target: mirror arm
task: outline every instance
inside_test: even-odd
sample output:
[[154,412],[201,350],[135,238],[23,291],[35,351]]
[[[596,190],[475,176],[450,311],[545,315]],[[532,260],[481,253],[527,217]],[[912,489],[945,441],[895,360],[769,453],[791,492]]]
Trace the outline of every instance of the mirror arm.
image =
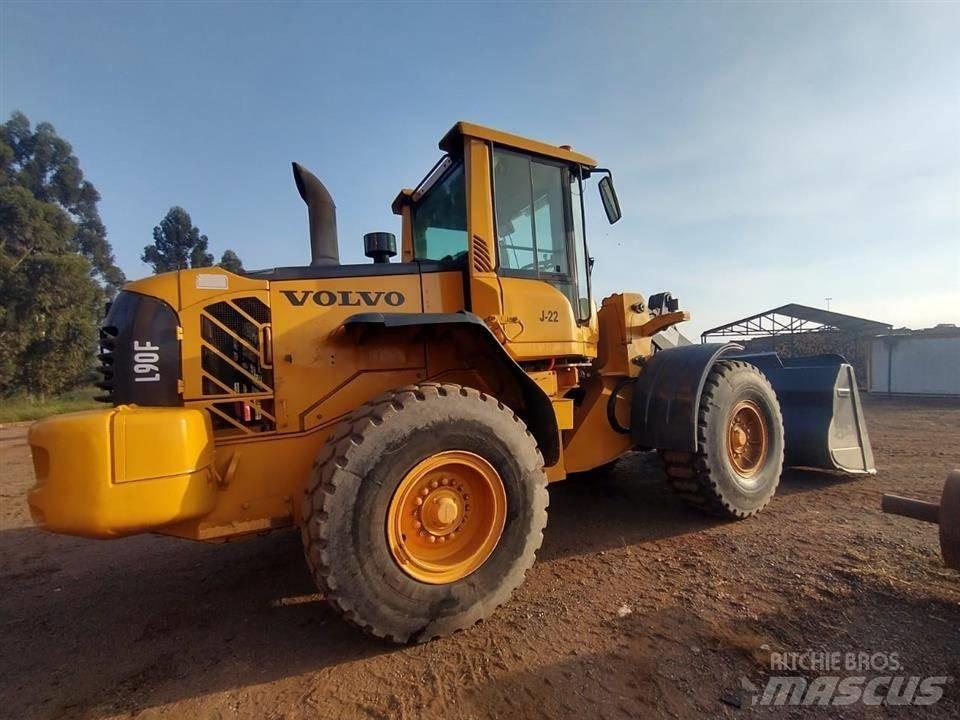
[[583,179],[589,179],[593,173],[599,173],[604,174],[610,178],[611,182],[613,181],[612,172],[610,169],[597,167],[591,168],[583,168]]

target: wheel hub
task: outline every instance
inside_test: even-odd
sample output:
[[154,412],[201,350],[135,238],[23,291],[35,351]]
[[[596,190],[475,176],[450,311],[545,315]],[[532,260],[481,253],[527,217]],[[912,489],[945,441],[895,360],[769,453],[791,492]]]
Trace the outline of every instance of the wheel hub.
[[768,437],[766,425],[759,405],[750,399],[737,404],[733,409],[728,426],[727,439],[727,448],[728,458],[738,474],[745,478],[752,477],[763,464],[767,453]]
[[469,575],[483,564],[496,546],[505,523],[506,513],[506,493],[499,475],[492,465],[478,455],[464,451],[446,451],[421,461],[404,476],[391,499],[387,519],[387,540],[392,556],[402,570],[415,579],[432,584],[450,583]]
[[454,533],[460,524],[465,512],[466,502],[463,498],[463,492],[455,486],[449,486],[449,478],[444,478],[441,482],[443,486],[429,491],[421,504],[417,506],[417,519],[421,524],[423,529],[430,534],[441,537]]

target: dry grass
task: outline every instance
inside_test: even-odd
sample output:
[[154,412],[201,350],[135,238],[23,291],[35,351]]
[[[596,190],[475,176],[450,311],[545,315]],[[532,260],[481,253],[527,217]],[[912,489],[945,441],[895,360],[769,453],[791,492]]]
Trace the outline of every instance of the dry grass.
[[94,396],[103,392],[93,387],[84,387],[69,392],[59,397],[42,400],[27,396],[17,396],[9,398],[0,399],[0,423],[6,423],[35,420],[54,415],[70,412],[93,409],[104,406],[94,400]]

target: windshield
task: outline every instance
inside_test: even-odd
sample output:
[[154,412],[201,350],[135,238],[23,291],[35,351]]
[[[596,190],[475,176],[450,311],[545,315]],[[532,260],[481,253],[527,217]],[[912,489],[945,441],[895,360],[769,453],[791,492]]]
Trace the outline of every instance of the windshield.
[[578,168],[496,147],[493,154],[495,207],[499,266],[501,274],[517,277],[531,277],[550,283],[566,295],[579,322],[588,320],[591,312],[588,265],[583,227],[580,174]]

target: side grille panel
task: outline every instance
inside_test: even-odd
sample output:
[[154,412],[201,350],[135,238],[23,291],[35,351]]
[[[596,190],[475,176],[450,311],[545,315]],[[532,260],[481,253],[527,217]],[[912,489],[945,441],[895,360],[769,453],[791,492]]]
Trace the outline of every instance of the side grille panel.
[[190,403],[203,406],[210,412],[214,427],[218,434],[231,435],[237,434],[244,435],[274,431],[276,427],[273,368],[270,362],[270,348],[265,345],[269,339],[270,308],[258,297],[240,297],[207,305],[201,310],[199,322],[201,344],[200,349],[201,391],[204,398]]

